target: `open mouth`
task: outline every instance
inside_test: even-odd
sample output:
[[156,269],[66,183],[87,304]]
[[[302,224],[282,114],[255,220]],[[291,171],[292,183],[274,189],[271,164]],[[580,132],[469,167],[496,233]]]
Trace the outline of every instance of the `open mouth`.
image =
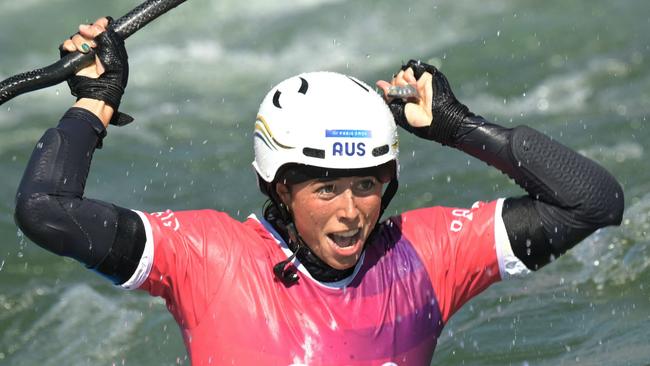
[[361,236],[361,231],[358,227],[357,229],[355,229],[343,232],[333,233],[327,234],[328,237],[334,245],[341,248],[345,248],[350,247],[357,243]]

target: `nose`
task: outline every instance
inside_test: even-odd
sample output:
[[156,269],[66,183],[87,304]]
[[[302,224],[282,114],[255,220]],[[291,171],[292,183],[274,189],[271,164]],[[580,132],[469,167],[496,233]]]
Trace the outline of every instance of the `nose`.
[[349,221],[358,219],[359,215],[359,211],[357,206],[356,199],[357,199],[351,189],[346,189],[343,193],[339,195],[338,200],[337,215],[340,220]]

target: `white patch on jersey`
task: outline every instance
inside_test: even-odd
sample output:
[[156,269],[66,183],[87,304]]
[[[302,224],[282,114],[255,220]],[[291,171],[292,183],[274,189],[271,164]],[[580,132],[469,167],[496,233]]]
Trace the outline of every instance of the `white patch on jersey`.
[[144,214],[138,211],[133,210],[141,219],[145,229],[146,237],[145,245],[142,256],[136,269],[132,276],[127,281],[120,285],[123,289],[131,290],[139,288],[143,284],[150,274],[153,264],[154,254],[153,236],[151,226],[148,220]]
[[500,274],[502,280],[521,278],[526,276],[531,272],[519,258],[514,255],[502,217],[502,208],[504,199],[499,199],[496,206],[494,227],[495,229],[495,244]]

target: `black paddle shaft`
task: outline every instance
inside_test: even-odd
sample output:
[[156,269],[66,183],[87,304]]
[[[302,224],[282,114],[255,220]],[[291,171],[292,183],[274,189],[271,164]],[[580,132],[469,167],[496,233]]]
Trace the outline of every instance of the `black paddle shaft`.
[[[13,76],[0,83],[0,105],[16,96],[32,91],[55,85],[67,79],[79,70],[94,62],[94,51],[89,53],[73,52],[67,55],[52,65]],[[147,0],[111,24],[111,28],[125,39],[150,22],[168,11],[187,0]]]

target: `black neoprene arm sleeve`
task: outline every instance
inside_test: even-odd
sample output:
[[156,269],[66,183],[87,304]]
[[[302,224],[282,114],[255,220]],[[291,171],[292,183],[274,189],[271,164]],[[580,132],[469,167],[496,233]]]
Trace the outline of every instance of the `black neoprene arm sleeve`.
[[560,255],[599,228],[609,225],[617,225],[621,223],[624,206],[623,190],[614,177],[596,163],[529,127],[519,126],[511,129],[492,124],[477,116],[467,116],[463,120],[449,144],[499,169],[510,177],[527,192],[527,196],[507,199],[504,203],[502,214],[514,254],[530,269],[538,269]]
[[135,212],[105,202],[83,198],[84,189],[94,151],[99,147],[107,131],[96,116],[82,108],[70,108],[62,118],[58,126],[47,130],[35,147],[17,192],[16,199],[15,221],[25,235],[37,244],[56,254],[73,258],[107,277],[117,284],[125,283],[135,271],[143,252],[146,235],[142,221]]
[[510,177],[527,192],[527,196],[506,199],[503,206],[502,215],[514,254],[530,269],[536,270],[567,251],[591,233],[604,226],[621,224],[624,207],[624,195],[621,187],[614,177],[598,164],[539,132],[526,126],[506,128],[493,124],[474,114],[456,99],[445,76],[432,66],[412,59],[401,69],[412,68],[418,80],[425,72],[432,74],[432,86],[433,90],[432,107],[433,121],[430,126],[412,127],[406,120],[404,112],[406,102],[399,100],[392,100],[390,107],[398,124],[417,136],[459,149],[497,168]]

